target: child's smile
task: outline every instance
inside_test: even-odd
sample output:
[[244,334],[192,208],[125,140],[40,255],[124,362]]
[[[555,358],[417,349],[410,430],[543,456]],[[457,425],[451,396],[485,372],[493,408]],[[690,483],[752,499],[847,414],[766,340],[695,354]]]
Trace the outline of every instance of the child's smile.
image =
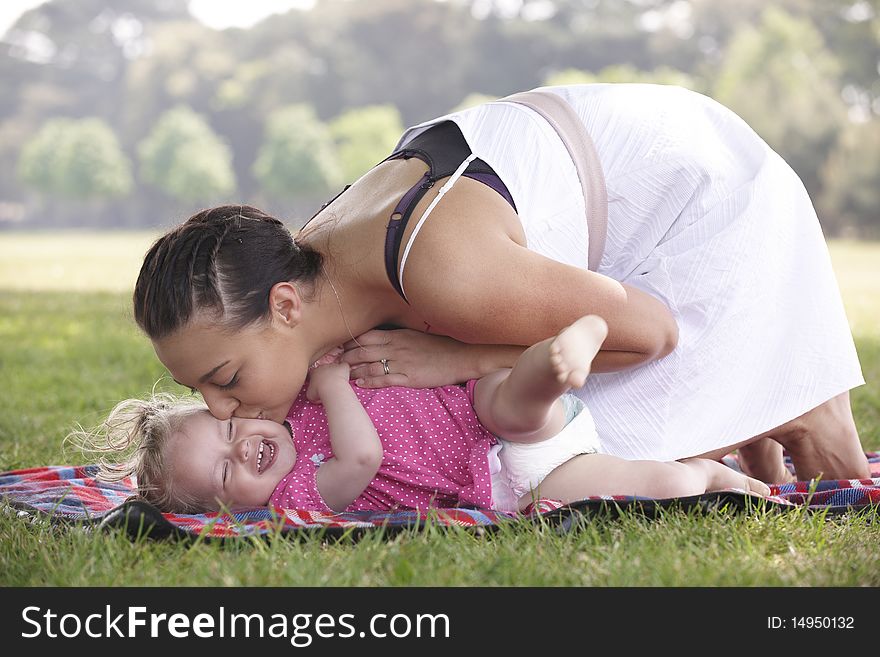
[[262,474],[264,470],[268,470],[275,461],[276,455],[278,449],[275,443],[264,439],[260,443],[258,450],[256,466],[258,474]]
[[218,420],[206,411],[190,416],[169,444],[167,456],[169,468],[175,471],[171,479],[189,495],[194,497],[210,508],[219,509],[222,505],[232,509],[266,505],[279,482],[290,472],[296,460],[296,453],[288,427],[270,420],[241,418]]

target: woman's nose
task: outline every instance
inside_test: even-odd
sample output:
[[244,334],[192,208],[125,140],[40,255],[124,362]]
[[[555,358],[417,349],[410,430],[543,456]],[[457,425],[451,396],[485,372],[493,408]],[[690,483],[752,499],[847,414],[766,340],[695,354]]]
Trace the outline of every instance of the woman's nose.
[[234,414],[239,405],[239,401],[230,396],[214,391],[201,391],[204,400],[213,416],[220,420],[229,420]]

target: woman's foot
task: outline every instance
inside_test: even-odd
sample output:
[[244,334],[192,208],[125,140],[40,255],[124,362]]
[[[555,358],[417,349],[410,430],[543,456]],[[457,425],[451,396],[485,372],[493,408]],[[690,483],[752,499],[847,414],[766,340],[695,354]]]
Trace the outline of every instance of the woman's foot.
[[780,484],[792,482],[795,478],[785,465],[782,445],[770,438],[762,438],[739,448],[738,452],[739,458],[739,465],[744,474],[753,477],[769,484]]
[[608,333],[607,323],[601,318],[595,315],[586,315],[562,330],[550,344],[550,362],[558,382],[572,388],[579,388],[584,385],[589,374],[592,362],[598,352]]

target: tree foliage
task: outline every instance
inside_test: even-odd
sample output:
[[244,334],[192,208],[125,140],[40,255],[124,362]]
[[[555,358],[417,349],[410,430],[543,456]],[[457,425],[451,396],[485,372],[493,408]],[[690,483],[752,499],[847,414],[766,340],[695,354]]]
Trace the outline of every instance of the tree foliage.
[[102,120],[95,118],[77,120],[64,118],[49,120],[32,139],[22,149],[18,167],[19,178],[26,184],[45,195],[55,195],[64,199],[85,200],[104,200],[125,196],[132,188],[131,166],[111,128]]
[[545,85],[589,84],[598,83],[633,83],[674,85],[683,87],[696,91],[703,91],[701,82],[684,72],[667,67],[660,67],[651,71],[641,71],[629,65],[618,65],[607,67],[596,73],[574,69],[569,69],[552,74],[544,80]]
[[224,142],[216,135],[204,118],[185,106],[180,106],[163,114],[148,137],[141,142],[138,148],[142,178],[152,184],[174,199],[185,201],[207,201],[229,195],[235,190],[235,179],[231,164],[231,152]]
[[[827,231],[880,225],[880,211],[850,200],[865,193],[832,172],[852,149],[852,121],[871,122],[880,115],[880,0],[360,0],[318,0],[313,8],[276,15],[248,29],[211,30],[187,14],[187,0],[50,0],[24,14],[0,42],[0,208],[19,203],[28,222],[39,223],[43,206],[26,192],[16,168],[24,145],[57,116],[101,118],[113,129],[126,156],[133,160],[169,110],[182,105],[197,113],[214,134],[208,151],[183,147],[174,172],[143,166],[125,204],[125,222],[149,224],[157,215],[144,210],[165,202],[169,212],[197,201],[212,202],[233,192],[253,202],[285,198],[285,206],[310,211],[314,197],[348,177],[350,181],[388,153],[395,109],[401,125],[411,125],[483,99],[492,99],[545,84],[576,82],[646,82],[681,85],[713,96],[744,117],[801,175],[812,197],[825,204],[848,203],[847,209],[826,207],[822,217]],[[294,105],[312,109],[298,117],[307,131],[299,136],[269,120]],[[297,154],[283,154],[280,144],[289,144]]]
[[880,119],[873,119],[863,123],[853,123],[848,126],[822,169],[823,191],[819,206],[825,227],[831,232],[847,232],[880,239],[880,223],[877,218],[880,207]]
[[762,136],[769,145],[785,156],[815,198],[821,193],[820,171],[837,138],[842,125],[846,124],[846,109],[839,92],[840,64],[826,46],[820,32],[808,21],[794,17],[778,8],[770,8],[765,11],[758,27],[742,26],[734,35],[724,62],[712,90],[713,97],[734,110]]
[[329,124],[330,132],[335,142],[344,177],[349,181],[354,181],[378,162],[390,154],[400,137],[403,127],[399,111],[392,105],[373,105],[345,112]]
[[254,174],[267,192],[278,198],[292,198],[299,195],[321,193],[340,184],[342,179],[342,172],[331,134],[326,125],[319,121],[310,107],[305,105],[293,105],[276,111],[268,118],[266,134],[254,165]]

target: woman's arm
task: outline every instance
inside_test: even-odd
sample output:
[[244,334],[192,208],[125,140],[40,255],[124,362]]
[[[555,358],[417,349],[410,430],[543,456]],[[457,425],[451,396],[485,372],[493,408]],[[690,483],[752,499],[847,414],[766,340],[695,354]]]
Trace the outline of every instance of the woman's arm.
[[[677,345],[678,329],[672,315],[662,302],[645,292],[589,270],[561,263],[529,250],[500,230],[497,224],[487,221],[470,223],[466,230],[438,230],[419,236],[412,249],[404,280],[410,305],[434,331],[473,344],[530,345],[547,338],[586,314],[597,314],[609,324],[609,334],[596,365],[605,370],[629,367],[667,355]],[[604,352],[615,352],[610,358]]]
[[335,511],[342,511],[361,495],[377,473],[382,461],[383,451],[376,429],[351,387],[349,380],[349,366],[343,363],[322,366],[312,371],[307,394],[311,401],[320,401],[325,409],[334,457],[321,465],[316,476],[316,484],[319,492],[327,505]]
[[[393,330],[372,330],[357,337],[358,343],[352,342],[346,343],[345,361],[351,364],[351,376],[362,388],[379,388],[393,386],[424,388],[463,383],[471,379],[478,379],[499,369],[512,367],[520,355],[527,347],[513,345],[467,344],[445,336],[431,335],[408,329]],[[591,367],[593,373],[625,370],[645,362],[644,353],[606,351],[599,352]],[[384,358],[388,360],[390,373],[386,375],[380,361]]]
[[[511,367],[525,347],[508,345],[471,345],[440,335],[432,335],[409,329],[393,330],[371,330],[357,337],[357,342],[351,341],[344,345],[343,360],[351,365],[351,376],[361,388],[375,388],[401,386],[420,388],[435,387],[459,383],[478,378],[502,368]],[[388,360],[389,374],[385,374],[381,359]]]
[[[471,259],[454,258],[456,275],[450,270],[423,279],[417,275],[406,279],[409,298],[434,333],[445,334],[453,338],[407,330],[367,332],[346,345],[344,360],[352,365],[352,375],[362,387],[383,387],[391,385],[425,387],[457,383],[512,365],[524,348],[552,335],[583,314],[598,314],[609,324],[609,335],[591,368],[593,372],[623,371],[665,356],[676,347],[679,327],[664,304],[645,292],[596,273],[555,262],[507,240],[481,258],[474,252]],[[510,263],[497,271],[488,265],[498,261]],[[385,376],[380,360],[388,359],[390,374]]]

